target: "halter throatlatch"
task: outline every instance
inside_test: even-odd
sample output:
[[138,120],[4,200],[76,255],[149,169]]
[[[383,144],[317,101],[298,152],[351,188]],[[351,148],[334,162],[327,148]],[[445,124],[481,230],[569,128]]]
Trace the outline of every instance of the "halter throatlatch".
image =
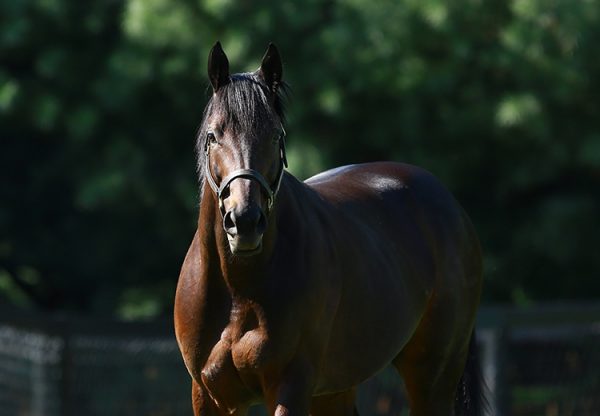
[[285,139],[286,133],[282,126],[281,134],[279,138],[280,152],[280,167],[276,179],[273,184],[269,184],[263,175],[259,172],[253,169],[238,169],[227,175],[221,182],[219,186],[213,176],[210,167],[210,144],[207,139],[204,148],[206,156],[205,171],[205,175],[209,185],[217,197],[221,214],[223,216],[225,215],[223,194],[234,180],[241,178],[253,180],[257,181],[267,196],[267,215],[269,214],[274,204],[275,198],[279,190],[284,171],[287,166],[286,150],[285,145]]

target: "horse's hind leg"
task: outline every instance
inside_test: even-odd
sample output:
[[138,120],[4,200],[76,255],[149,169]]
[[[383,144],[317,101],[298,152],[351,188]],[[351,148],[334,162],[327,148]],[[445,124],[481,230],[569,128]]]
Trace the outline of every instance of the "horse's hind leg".
[[452,319],[431,319],[436,312],[430,310],[429,314],[425,316],[413,337],[393,362],[404,380],[412,416],[450,416],[454,415],[455,400],[457,387],[464,372],[472,324],[467,320],[459,322],[448,322]]
[[419,361],[412,366],[405,363],[395,363],[404,380],[409,403],[411,416],[453,416],[456,391],[464,366],[464,360],[457,356],[454,360],[446,359]]
[[355,406],[356,389],[352,389],[347,391],[315,397],[312,399],[310,415],[313,416],[359,416]]

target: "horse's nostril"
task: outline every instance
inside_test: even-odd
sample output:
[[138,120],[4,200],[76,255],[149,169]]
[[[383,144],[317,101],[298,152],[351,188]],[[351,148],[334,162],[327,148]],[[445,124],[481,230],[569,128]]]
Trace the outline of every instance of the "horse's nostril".
[[265,213],[261,210],[259,209],[260,214],[256,225],[256,229],[259,234],[263,234],[266,230],[267,226],[267,219]]
[[233,236],[237,235],[237,230],[236,223],[233,210],[227,212],[224,216],[223,221],[223,226],[225,230],[228,234]]
[[265,232],[267,225],[267,218],[263,211],[258,206],[254,205],[240,209],[235,208],[225,214],[223,221],[223,225],[226,232],[231,236],[244,235],[251,235],[262,234]]

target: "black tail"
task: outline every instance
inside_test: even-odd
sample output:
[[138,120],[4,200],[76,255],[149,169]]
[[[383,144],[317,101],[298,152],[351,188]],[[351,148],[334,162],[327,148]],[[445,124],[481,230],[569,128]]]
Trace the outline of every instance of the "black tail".
[[475,331],[473,331],[471,337],[469,345],[469,350],[464,373],[458,385],[455,403],[455,414],[458,416],[480,416],[484,415],[489,407],[485,394],[487,390],[483,377],[479,360]]

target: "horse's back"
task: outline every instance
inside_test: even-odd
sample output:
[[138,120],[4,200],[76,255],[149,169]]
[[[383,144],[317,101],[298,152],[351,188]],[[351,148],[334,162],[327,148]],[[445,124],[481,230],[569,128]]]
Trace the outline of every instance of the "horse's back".
[[322,198],[348,217],[362,223],[366,223],[375,228],[384,228],[393,233],[395,226],[405,226],[411,224],[418,224],[421,232],[423,227],[427,228],[431,237],[448,238],[473,238],[472,227],[462,208],[452,195],[434,175],[424,169],[408,164],[392,162],[376,162],[343,166],[320,173],[306,180],[306,184],[317,192]]
[[[412,239],[422,238],[424,229],[437,238],[457,238],[466,231],[465,224],[466,217],[463,210],[448,190],[429,172],[421,168],[407,164],[390,162],[376,162],[344,166],[330,170],[307,179],[305,183],[317,192],[325,200],[346,217],[347,221],[365,224],[380,231],[385,238],[393,234],[411,233],[406,229],[418,224],[417,234]],[[392,239],[403,238],[397,234]]]
[[[454,199],[451,195],[432,174],[421,168],[408,164],[393,162],[375,162],[371,163],[348,165],[325,171],[307,179],[305,183],[314,189],[332,203],[336,204],[348,201],[354,201],[359,197],[365,197],[365,202],[371,196],[377,198],[385,197],[386,195],[410,192],[412,195],[416,192],[422,197],[429,198],[444,199],[446,203]],[[455,203],[451,203],[448,207],[452,207]]]

